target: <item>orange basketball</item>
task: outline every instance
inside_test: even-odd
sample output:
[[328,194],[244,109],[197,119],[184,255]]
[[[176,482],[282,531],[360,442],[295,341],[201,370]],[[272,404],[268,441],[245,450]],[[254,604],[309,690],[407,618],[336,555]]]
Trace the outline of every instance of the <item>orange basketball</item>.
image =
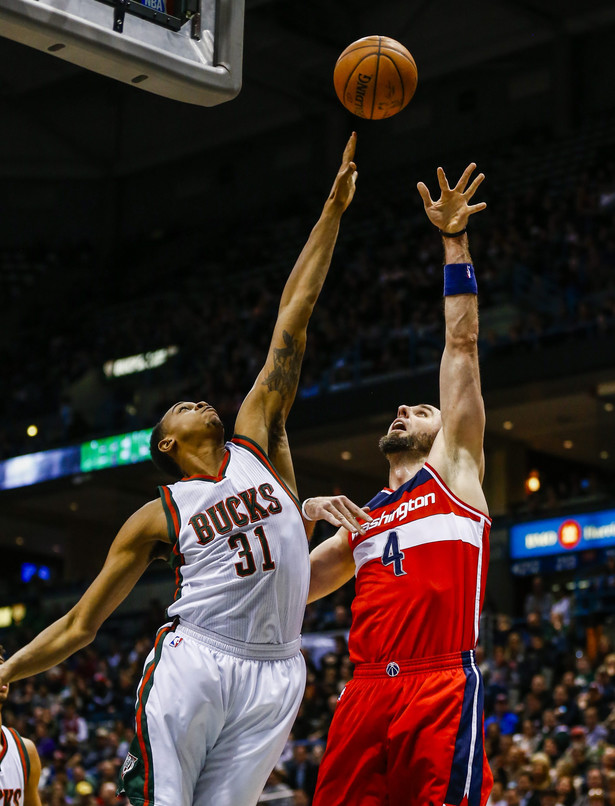
[[410,52],[397,41],[385,36],[368,36],[354,42],[343,51],[337,61],[334,71],[334,85],[338,98],[347,110],[360,117],[375,120],[391,117],[403,109],[411,99],[416,89],[418,77],[416,64]]

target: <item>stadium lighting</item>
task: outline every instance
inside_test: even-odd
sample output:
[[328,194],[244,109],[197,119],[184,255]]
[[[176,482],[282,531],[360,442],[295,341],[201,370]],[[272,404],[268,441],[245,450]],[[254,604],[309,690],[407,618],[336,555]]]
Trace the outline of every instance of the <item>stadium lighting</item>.
[[168,347],[115,360],[106,361],[102,368],[107,377],[120,377],[153,369],[162,365],[167,362],[169,358],[177,354],[179,350],[177,346],[173,345]]
[[525,489],[527,493],[534,493],[538,491],[541,487],[541,483],[539,473],[537,470],[532,470],[529,474],[525,481]]

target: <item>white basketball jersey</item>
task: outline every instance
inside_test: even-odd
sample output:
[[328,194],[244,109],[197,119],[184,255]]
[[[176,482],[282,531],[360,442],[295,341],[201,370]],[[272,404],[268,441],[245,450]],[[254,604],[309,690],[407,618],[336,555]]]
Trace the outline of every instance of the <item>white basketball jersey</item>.
[[173,549],[172,564],[176,574],[176,592],[174,602],[168,609],[168,615],[236,641],[259,644],[282,644],[296,640],[300,634],[309,584],[309,555],[305,529],[298,502],[278,475],[261,448],[246,437],[236,436],[225,446],[227,452],[217,477],[192,476],[160,489]]
[[24,743],[20,735],[12,729],[2,726],[0,730],[0,797],[4,797],[3,803],[19,806],[22,804],[29,774],[30,762]]

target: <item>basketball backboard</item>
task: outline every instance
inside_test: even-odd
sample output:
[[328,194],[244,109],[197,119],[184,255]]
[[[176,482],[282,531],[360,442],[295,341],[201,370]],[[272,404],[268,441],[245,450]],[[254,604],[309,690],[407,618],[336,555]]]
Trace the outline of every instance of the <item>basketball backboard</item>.
[[78,65],[160,95],[198,105],[212,106],[234,98],[240,90],[243,46],[244,0],[0,0],[0,34]]

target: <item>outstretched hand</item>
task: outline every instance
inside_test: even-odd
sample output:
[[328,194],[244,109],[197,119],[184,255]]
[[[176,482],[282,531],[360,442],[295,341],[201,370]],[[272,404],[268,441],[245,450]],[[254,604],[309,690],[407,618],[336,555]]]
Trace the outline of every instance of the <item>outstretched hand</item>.
[[336,496],[326,496],[311,498],[304,503],[305,513],[311,521],[324,520],[337,527],[343,527],[349,531],[363,534],[364,530],[361,523],[373,521],[366,509],[362,509],[343,495]]
[[357,136],[354,131],[347,142],[343,155],[342,163],[334,182],[331,192],[328,199],[341,207],[342,212],[346,210],[354,196],[356,184],[356,180],[358,175],[354,157],[356,146]]
[[444,232],[451,233],[460,232],[466,228],[469,216],[486,208],[486,202],[470,205],[469,203],[485,176],[482,172],[475,178],[466,190],[466,186],[476,167],[476,163],[471,163],[464,171],[456,186],[451,189],[444,171],[440,166],[437,170],[438,180],[442,196],[434,202],[426,185],[422,182],[418,183],[417,188],[422,198],[427,215],[432,224]]

